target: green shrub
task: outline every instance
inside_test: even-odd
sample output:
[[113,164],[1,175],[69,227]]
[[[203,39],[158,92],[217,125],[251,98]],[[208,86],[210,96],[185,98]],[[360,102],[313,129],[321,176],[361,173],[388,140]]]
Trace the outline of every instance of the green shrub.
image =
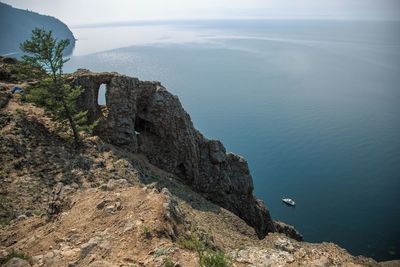
[[143,229],[143,235],[148,239],[152,238],[151,237],[151,233],[150,228],[146,225],[144,225],[142,231]]
[[225,267],[229,266],[230,260],[228,256],[226,256],[224,252],[220,251],[208,251],[201,254],[200,259],[200,266],[205,267]]
[[201,267],[224,267],[229,266],[230,260],[228,256],[222,251],[215,251],[209,248],[201,241],[197,237],[191,236],[188,240],[188,238],[179,237],[177,240],[177,244],[182,248],[188,249],[194,251],[198,252],[199,261]]
[[164,255],[168,254],[170,251],[169,249],[164,247],[159,247],[161,248],[158,248],[154,251],[153,258],[157,258]]
[[166,267],[174,267],[175,265],[175,263],[168,257],[164,259],[163,262],[163,266]]
[[11,219],[9,218],[0,218],[0,225],[9,225],[11,221]]
[[23,117],[27,116],[26,115],[26,111],[22,109],[18,108],[14,111],[16,112],[18,116]]
[[191,236],[189,239],[181,237],[180,236],[177,240],[178,247],[179,245],[182,249],[183,248],[194,251],[201,252],[205,250],[205,246],[197,237]]
[[23,61],[17,61],[13,64],[6,64],[5,67],[7,71],[11,74],[11,79],[15,81],[24,81],[40,79],[46,77],[46,72],[42,69],[40,67],[36,67]]

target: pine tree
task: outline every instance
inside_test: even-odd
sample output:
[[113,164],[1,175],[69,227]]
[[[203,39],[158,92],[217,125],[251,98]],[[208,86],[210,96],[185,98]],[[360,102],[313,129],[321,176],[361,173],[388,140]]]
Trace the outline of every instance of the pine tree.
[[63,66],[70,59],[63,56],[63,52],[70,42],[68,39],[58,40],[53,36],[52,31],[47,31],[36,27],[32,32],[31,39],[27,40],[20,45],[21,50],[26,53],[22,58],[26,62],[36,67],[42,68],[49,74],[47,78],[43,79],[37,84],[29,88],[25,96],[26,100],[44,108],[51,113],[54,118],[58,121],[64,130],[68,124],[72,132],[75,145],[77,147],[81,146],[81,140],[79,134],[80,131],[91,131],[94,126],[87,123],[87,112],[77,110],[76,101],[82,90],[80,87],[72,87],[66,83],[63,74]]

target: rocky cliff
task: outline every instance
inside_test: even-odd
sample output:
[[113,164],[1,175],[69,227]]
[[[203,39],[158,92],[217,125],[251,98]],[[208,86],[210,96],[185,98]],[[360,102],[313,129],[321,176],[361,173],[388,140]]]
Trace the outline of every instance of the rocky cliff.
[[[231,211],[247,222],[251,226],[255,228],[259,238],[265,237],[267,233],[275,231],[275,226],[265,205],[253,196],[253,184],[246,160],[240,156],[226,151],[222,143],[217,140],[208,140],[199,131],[195,129],[189,115],[184,110],[178,98],[170,93],[159,82],[144,82],[134,78],[114,73],[94,73],[81,69],[72,75],[71,84],[84,88],[84,92],[81,96],[79,103],[81,110],[87,110],[91,121],[100,120],[95,130],[96,134],[106,141],[124,148],[132,152],[144,154],[152,164],[179,177],[192,188],[214,203]],[[100,84],[106,84],[106,107],[100,107],[97,102]],[[302,239],[298,234],[297,239]]]

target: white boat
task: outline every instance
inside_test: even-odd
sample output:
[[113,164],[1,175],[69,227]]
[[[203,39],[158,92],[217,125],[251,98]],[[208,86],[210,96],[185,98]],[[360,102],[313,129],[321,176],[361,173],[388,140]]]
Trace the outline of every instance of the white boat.
[[282,198],[282,201],[286,204],[291,206],[295,206],[296,205],[295,201],[289,198]]

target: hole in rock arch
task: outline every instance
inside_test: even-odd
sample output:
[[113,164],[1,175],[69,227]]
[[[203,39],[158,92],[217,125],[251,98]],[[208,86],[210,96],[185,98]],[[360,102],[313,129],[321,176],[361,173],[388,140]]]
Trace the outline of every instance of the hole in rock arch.
[[106,99],[107,85],[103,83],[99,86],[97,102],[99,106],[105,106],[106,104]]
[[138,116],[135,119],[135,123],[134,128],[136,133],[138,133],[155,134],[156,132],[153,123],[142,118]]
[[186,168],[183,163],[181,163],[177,166],[177,170],[180,175],[185,176],[186,176],[187,173]]

